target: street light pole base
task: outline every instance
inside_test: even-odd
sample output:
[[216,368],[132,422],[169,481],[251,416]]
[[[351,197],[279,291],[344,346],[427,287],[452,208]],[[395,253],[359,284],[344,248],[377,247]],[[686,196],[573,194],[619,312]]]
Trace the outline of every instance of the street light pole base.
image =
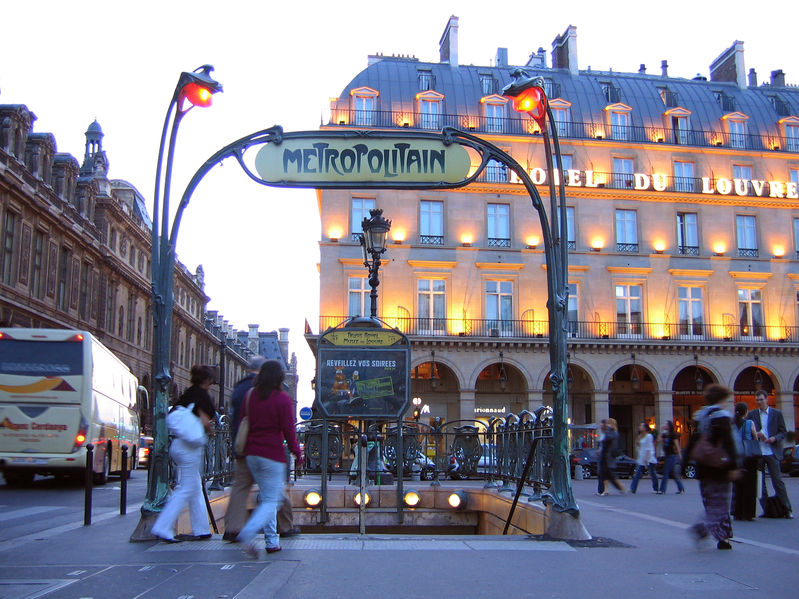
[[555,539],[568,540],[589,540],[592,538],[583,524],[579,516],[574,516],[569,513],[556,511],[550,506],[547,507],[548,517],[548,521],[546,533],[548,537]]
[[160,513],[144,513],[142,512],[140,520],[130,537],[129,541],[133,543],[154,541],[158,538],[150,531]]

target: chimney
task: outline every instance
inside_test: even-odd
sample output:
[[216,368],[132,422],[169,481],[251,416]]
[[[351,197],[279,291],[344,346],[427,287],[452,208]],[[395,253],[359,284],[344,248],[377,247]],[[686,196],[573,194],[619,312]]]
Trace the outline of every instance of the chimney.
[[449,19],[439,43],[440,49],[440,62],[449,64],[453,67],[458,67],[458,17],[453,15]]
[[501,48],[497,48],[496,57],[496,67],[508,67],[508,53],[507,48]]
[[667,60],[662,60],[661,63],[661,69],[662,73],[661,74],[664,78],[668,77],[668,65]]
[[733,82],[737,84],[740,89],[745,89],[746,85],[743,42],[739,41],[735,41],[731,47],[727,49],[718,57],[713,62],[710,66],[710,80],[720,82]]
[[546,52],[543,48],[539,47],[537,53],[532,53],[529,58],[525,66],[544,69],[546,68]]
[[639,74],[646,74],[646,65],[642,63],[639,67]]
[[782,69],[771,72],[771,85],[777,87],[785,87],[785,75]]
[[757,80],[757,76],[756,72],[754,68],[750,68],[748,76],[748,83],[750,87],[757,87],[758,83]]
[[289,341],[288,336],[290,328],[279,328],[279,343],[280,349],[284,359],[284,361],[288,362],[288,349]]
[[576,41],[576,27],[570,24],[566,31],[561,35],[556,37],[552,43],[552,69],[567,69],[573,75],[577,75],[578,71]]

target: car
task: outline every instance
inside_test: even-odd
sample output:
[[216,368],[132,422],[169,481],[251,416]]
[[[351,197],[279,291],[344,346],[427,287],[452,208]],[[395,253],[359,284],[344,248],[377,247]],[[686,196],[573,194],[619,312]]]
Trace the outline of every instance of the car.
[[[598,463],[600,450],[597,448],[579,449],[570,455],[571,470],[571,474],[574,478],[576,465],[580,465],[583,469],[584,476],[597,476],[598,470]],[[637,465],[636,461],[628,456],[622,454],[616,458],[616,463],[614,468],[614,472],[618,478],[630,478],[633,474]]]
[[785,447],[783,457],[781,461],[781,472],[793,476],[799,476],[799,446]]
[[[683,468],[682,473],[682,477],[688,479],[692,479],[696,478],[696,465],[694,461],[690,459],[689,460],[684,453],[682,462]],[[665,460],[664,456],[659,456],[656,468],[656,473],[659,477],[663,477],[663,472]]]
[[152,450],[154,440],[152,436],[140,436],[138,450],[138,459],[137,464],[138,468],[145,469],[149,467],[150,459],[150,454]]

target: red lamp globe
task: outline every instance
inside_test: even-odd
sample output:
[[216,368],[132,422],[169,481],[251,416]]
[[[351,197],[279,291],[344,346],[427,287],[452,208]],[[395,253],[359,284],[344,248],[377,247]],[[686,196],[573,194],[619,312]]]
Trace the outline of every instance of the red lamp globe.
[[193,82],[186,84],[182,91],[182,96],[194,106],[207,107],[212,104],[212,96],[213,92],[209,89],[203,86]]
[[513,97],[513,108],[518,112],[528,114],[542,126],[546,113],[546,99],[543,90],[538,87],[531,87]]

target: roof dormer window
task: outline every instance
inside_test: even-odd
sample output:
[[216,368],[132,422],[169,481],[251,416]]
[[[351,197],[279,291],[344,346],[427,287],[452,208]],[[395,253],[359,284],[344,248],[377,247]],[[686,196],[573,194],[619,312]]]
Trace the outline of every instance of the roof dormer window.
[[494,78],[491,74],[479,73],[480,84],[483,96],[488,96],[497,93],[497,86]]
[[421,92],[416,95],[416,99],[418,103],[419,121],[419,126],[424,129],[431,129],[436,130],[441,128],[441,118],[444,95],[431,90],[429,91]]
[[747,140],[746,121],[750,118],[746,115],[739,112],[735,112],[726,114],[722,117],[722,121],[726,122],[726,126],[728,138],[728,146],[735,148],[747,148]]
[[600,82],[601,89],[604,96],[607,102],[611,104],[621,102],[621,95],[620,90],[616,87],[610,82]]
[[549,105],[552,112],[553,119],[555,124],[558,137],[568,137],[571,135],[570,114],[571,103],[561,98],[554,98],[549,101]]
[[480,101],[483,106],[485,122],[485,131],[489,133],[500,133],[504,131],[504,126],[506,115],[506,106],[508,98],[493,93],[492,95],[484,96]]
[[369,87],[360,87],[349,91],[352,98],[353,120],[355,125],[360,126],[373,126],[375,122],[376,102],[379,92]]
[[605,106],[605,110],[608,114],[610,129],[610,139],[619,140],[628,140],[631,138],[630,129],[630,115],[632,108],[622,103],[616,103]]
[[417,71],[418,77],[418,89],[422,92],[426,91],[433,90],[435,86],[435,79],[431,69],[420,69]]
[[789,116],[789,117],[781,119],[778,122],[782,130],[782,134],[785,140],[784,147],[786,151],[795,152],[799,152],[799,117],[795,116]]
[[666,111],[664,115],[668,141],[675,144],[685,145],[689,144],[689,135],[691,111],[681,107],[676,107]]

